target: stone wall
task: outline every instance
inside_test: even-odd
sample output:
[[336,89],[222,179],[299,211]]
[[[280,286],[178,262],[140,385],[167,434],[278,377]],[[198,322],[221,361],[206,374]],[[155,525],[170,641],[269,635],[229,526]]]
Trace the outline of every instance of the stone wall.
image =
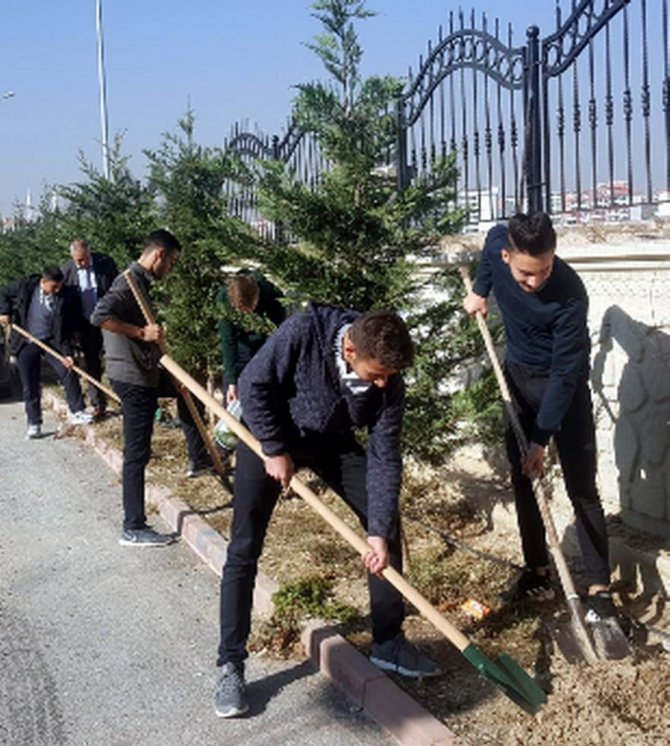
[[608,512],[620,512],[624,521],[633,527],[670,538],[670,241],[662,238],[633,239],[629,237],[619,237],[604,244],[572,245],[559,252],[578,272],[585,283],[590,299],[589,325],[593,344],[592,386],[599,444],[599,480],[604,503]]

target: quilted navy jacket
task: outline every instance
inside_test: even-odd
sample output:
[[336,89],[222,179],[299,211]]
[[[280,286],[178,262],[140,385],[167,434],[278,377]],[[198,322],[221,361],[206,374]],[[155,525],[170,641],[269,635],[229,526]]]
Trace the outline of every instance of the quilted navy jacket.
[[363,394],[342,393],[336,365],[336,337],[341,327],[357,318],[356,312],[328,306],[311,304],[307,311],[293,315],[277,329],[247,366],[239,379],[238,390],[248,428],[260,442],[264,453],[269,456],[290,452],[292,444],[312,433],[343,434],[355,428],[368,428],[367,450],[368,535],[386,537],[390,535],[397,512],[402,472],[400,440],[405,394],[404,380],[400,374],[392,375],[383,389],[372,385]]

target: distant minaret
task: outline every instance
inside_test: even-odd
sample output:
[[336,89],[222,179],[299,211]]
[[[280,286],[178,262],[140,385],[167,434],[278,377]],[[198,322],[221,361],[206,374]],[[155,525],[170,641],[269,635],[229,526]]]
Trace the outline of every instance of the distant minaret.
[[30,222],[36,218],[36,210],[33,204],[32,199],[32,194],[29,186],[26,193],[25,210],[25,219]]

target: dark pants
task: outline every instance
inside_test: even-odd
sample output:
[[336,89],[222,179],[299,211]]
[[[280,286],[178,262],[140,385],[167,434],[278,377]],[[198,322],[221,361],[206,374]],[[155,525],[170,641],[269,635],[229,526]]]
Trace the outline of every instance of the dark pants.
[[73,413],[83,410],[85,406],[79,381],[77,374],[67,368],[58,360],[33,343],[29,343],[21,347],[16,357],[22,386],[22,392],[28,424],[33,425],[42,424],[41,393],[41,362],[43,355],[55,372],[59,380],[64,387],[69,410]]
[[[246,645],[250,630],[253,590],[260,556],[268,524],[281,489],[280,484],[266,474],[263,462],[245,444],[239,443],[237,453],[231,537],[221,583],[220,610],[220,642],[217,665],[229,662],[242,662],[247,656]],[[308,466],[339,494],[354,511],[365,529],[367,508],[366,475],[366,454],[351,436],[343,438],[316,435],[289,450],[297,467]],[[374,641],[382,643],[401,632],[405,611],[402,596],[389,582],[374,575],[368,575]],[[402,560],[399,525],[397,520],[394,535],[388,539],[391,566],[402,572]]]
[[[122,405],[124,445],[123,456],[122,485],[124,516],[123,528],[132,530],[146,527],[146,519],[144,499],[145,481],[145,468],[149,461],[151,453],[151,441],[158,397],[176,397],[176,392],[168,375],[162,370],[161,382],[157,388],[145,387],[112,380],[112,387],[121,399]],[[178,395],[177,400],[179,417],[185,434],[189,458],[198,463],[204,463],[209,457],[207,451],[189,411],[182,397]],[[202,412],[202,405],[197,408]]]
[[[84,358],[85,371],[98,381],[102,379],[102,360],[103,340],[101,330],[97,327],[93,326],[87,322],[84,322],[81,332],[79,345]],[[88,396],[90,404],[95,408],[102,411],[106,410],[107,402],[107,398],[103,391],[89,383],[88,390]]]
[[[608,544],[605,520],[596,484],[596,442],[590,390],[585,376],[578,384],[574,397],[559,430],[554,437],[560,460],[567,492],[573,506],[578,540],[588,583],[609,585],[610,579]],[[526,566],[535,568],[547,566],[549,562],[544,525],[533,494],[531,481],[522,474],[520,454],[512,430],[508,426],[506,442],[515,496],[518,522]],[[524,432],[529,439],[548,381],[548,375],[534,372],[529,367],[507,364],[505,372]]]

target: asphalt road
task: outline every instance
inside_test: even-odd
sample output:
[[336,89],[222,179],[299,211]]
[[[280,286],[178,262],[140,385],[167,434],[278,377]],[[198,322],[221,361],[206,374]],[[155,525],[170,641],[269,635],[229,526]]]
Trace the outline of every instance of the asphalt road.
[[73,438],[53,439],[55,419],[45,412],[45,437],[36,441],[24,441],[25,421],[21,402],[0,401],[0,678],[0,743],[7,746],[38,744],[89,744],[97,746],[267,745],[353,746],[394,742],[307,662],[278,662],[262,657],[250,658],[247,669],[251,704],[250,717],[224,721],[214,716],[215,651],[218,640],[218,579],[182,544],[165,549],[120,547],[117,543],[120,523],[120,480],[80,441]]

